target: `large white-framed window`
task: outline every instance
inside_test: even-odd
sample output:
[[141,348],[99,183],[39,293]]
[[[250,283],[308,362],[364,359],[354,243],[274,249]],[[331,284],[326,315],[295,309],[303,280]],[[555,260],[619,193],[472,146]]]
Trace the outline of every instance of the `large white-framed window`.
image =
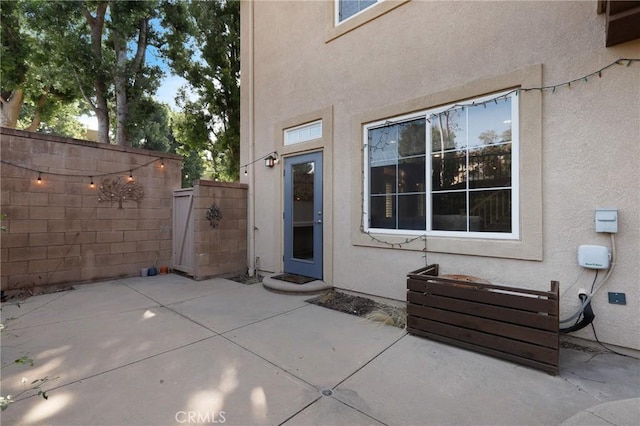
[[365,148],[363,218],[365,231],[378,233],[504,239],[519,239],[519,184],[518,97],[515,91],[497,93],[363,125]]
[[354,16],[373,5],[379,2],[385,0],[335,0],[335,26],[346,20]]

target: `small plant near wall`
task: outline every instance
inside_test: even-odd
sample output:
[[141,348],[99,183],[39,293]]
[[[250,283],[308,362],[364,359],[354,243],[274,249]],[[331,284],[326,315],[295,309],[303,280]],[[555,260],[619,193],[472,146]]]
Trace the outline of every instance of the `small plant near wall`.
[[207,209],[206,217],[210,222],[210,223],[213,228],[217,228],[219,224],[218,222],[223,218],[222,212],[215,202],[214,202],[208,210]]
[[[46,400],[48,396],[46,391],[42,390],[41,386],[48,382],[48,381],[57,379],[58,377],[52,378],[46,377],[31,380],[26,377],[21,377],[22,390],[13,395],[0,395],[0,410],[5,411],[9,406],[12,403],[24,395],[32,396],[35,395],[40,396]],[[27,355],[23,355],[23,356],[13,361],[14,362],[8,361],[0,364],[0,369],[4,374],[5,368],[18,365],[34,367],[34,360]],[[12,317],[2,319],[6,323],[0,323],[0,333],[5,333],[5,324],[17,318]],[[20,302],[11,302],[10,304],[20,308]]]

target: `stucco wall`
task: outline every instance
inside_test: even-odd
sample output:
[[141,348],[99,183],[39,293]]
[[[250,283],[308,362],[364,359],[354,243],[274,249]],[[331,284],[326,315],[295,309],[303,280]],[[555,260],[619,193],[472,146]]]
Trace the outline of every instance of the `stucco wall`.
[[[198,180],[193,183],[194,209],[195,253],[194,278],[199,279],[226,274],[245,273],[247,269],[247,185],[238,183],[228,183]],[[213,228],[206,216],[207,210],[215,203],[222,215],[222,219],[217,222],[217,227]]]
[[[508,77],[522,70],[538,68],[540,86],[554,85],[591,73],[620,58],[640,58],[640,40],[604,48],[604,16],[596,14],[596,2],[407,2],[333,39],[327,2],[305,2],[246,2],[242,10],[243,74],[242,163],[271,151],[285,152],[282,143],[282,124],[315,111],[332,111],[331,134],[324,136],[325,179],[331,179],[333,188],[324,198],[334,207],[323,215],[331,218],[331,226],[325,226],[325,257],[331,260],[324,279],[337,287],[403,300],[405,296],[405,273],[424,265],[422,240],[394,249],[379,246],[360,235],[361,189],[362,116],[372,118],[399,105],[435,106],[449,98],[454,101],[496,91],[493,83],[505,76],[505,88],[512,87]],[[533,197],[532,209],[521,209],[521,224],[532,234],[526,237],[538,245],[539,256],[509,255],[507,248],[493,254],[491,246],[508,244],[501,242],[427,240],[427,262],[440,264],[442,272],[476,275],[498,283],[547,290],[551,279],[561,282],[561,311],[563,317],[576,310],[578,288],[590,288],[595,273],[577,266],[577,248],[583,244],[611,246],[609,235],[594,232],[594,208],[611,207],[619,209],[616,267],[610,279],[594,298],[595,326],[601,341],[640,350],[638,305],[640,301],[640,167],[640,63],[608,69],[601,75],[555,91],[523,93],[522,101],[538,105],[537,111],[521,108],[521,119],[532,123],[520,133],[524,152],[536,143],[531,156],[520,156],[520,173],[525,179],[520,201]],[[282,172],[254,166],[245,182],[254,183],[255,215],[255,256],[259,256],[264,270],[282,270]],[[607,291],[626,292],[627,306],[612,305],[607,302]],[[575,334],[593,340],[589,328]],[[301,145],[300,150],[319,148]]]
[[[139,275],[140,268],[152,266],[157,259],[157,266],[171,264],[172,223],[171,219],[172,191],[180,187],[181,157],[176,155],[121,147],[2,128],[0,132],[0,146],[3,163],[1,167],[1,211],[8,216],[3,223],[8,229],[1,234],[2,270],[2,289],[16,291],[20,289],[92,281],[109,278]],[[124,201],[122,210],[118,208],[118,203],[100,202],[98,198],[99,187],[103,179],[121,177],[123,182],[128,179],[129,169],[144,191],[144,198],[138,202]],[[95,187],[91,189],[89,176],[93,176]],[[39,184],[36,170],[42,172]],[[114,175],[98,176],[115,172],[122,172]]]

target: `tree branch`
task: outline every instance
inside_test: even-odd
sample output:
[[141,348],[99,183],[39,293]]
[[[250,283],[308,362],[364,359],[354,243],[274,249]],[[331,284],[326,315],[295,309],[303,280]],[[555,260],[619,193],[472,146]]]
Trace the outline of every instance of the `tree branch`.
[[94,111],[95,112],[98,108],[91,100],[86,94],[81,83],[79,76],[75,68],[70,62],[68,58],[67,57],[67,61],[69,65],[73,72],[74,76],[75,77],[80,91],[83,97]]
[[137,50],[133,63],[133,72],[137,73],[143,63],[147,45],[148,19],[141,19],[140,26],[140,30],[138,39]]

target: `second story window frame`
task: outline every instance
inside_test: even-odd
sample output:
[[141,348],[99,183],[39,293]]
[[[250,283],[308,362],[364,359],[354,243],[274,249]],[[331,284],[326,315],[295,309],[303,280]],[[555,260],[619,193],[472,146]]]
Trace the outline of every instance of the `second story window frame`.
[[350,1],[358,3],[358,11],[346,17],[342,18],[341,15],[341,3],[346,0],[334,0],[335,4],[335,27],[349,20],[354,17],[359,15],[366,10],[386,0],[348,0]]

